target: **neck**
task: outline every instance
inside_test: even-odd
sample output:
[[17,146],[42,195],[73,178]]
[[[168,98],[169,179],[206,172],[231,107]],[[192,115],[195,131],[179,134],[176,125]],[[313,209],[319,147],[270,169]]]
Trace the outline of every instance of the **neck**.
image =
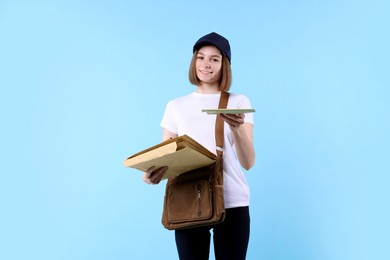
[[220,93],[218,86],[212,85],[214,86],[204,85],[200,85],[202,86],[197,86],[196,91],[198,93],[209,94],[213,94]]

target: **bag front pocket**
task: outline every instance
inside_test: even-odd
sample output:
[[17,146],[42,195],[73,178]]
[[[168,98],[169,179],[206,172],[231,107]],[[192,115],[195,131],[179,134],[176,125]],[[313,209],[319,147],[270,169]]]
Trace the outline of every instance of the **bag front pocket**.
[[[212,200],[210,182],[207,180],[200,180],[196,181],[192,181],[184,182],[177,183],[170,185],[167,196],[167,206],[168,212],[167,219],[172,223],[179,223],[191,220],[195,221],[209,219],[212,215]],[[180,194],[180,196],[176,195]]]

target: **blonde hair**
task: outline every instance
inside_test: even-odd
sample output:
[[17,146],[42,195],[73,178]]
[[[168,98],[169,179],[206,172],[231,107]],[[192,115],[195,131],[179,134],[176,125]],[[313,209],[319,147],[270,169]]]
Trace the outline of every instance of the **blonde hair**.
[[[221,73],[219,81],[219,91],[229,91],[232,81],[232,73],[230,63],[228,59],[228,58],[223,55],[222,56],[222,62]],[[189,72],[189,79],[190,83],[197,86],[201,85],[201,83],[198,77],[197,78],[196,67],[196,58],[198,51],[199,50],[196,50],[193,55],[190,65]]]

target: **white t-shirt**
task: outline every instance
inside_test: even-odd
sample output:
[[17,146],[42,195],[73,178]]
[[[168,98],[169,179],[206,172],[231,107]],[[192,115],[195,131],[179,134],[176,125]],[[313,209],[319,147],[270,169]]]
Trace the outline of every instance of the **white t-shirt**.
[[[216,115],[209,115],[201,110],[204,109],[214,109],[218,108],[220,94],[204,94],[193,92],[191,94],[171,100],[167,105],[160,126],[179,136],[186,134],[194,139],[215,154],[216,152],[215,127]],[[224,151],[223,155],[224,163],[224,184],[225,208],[231,208],[245,206],[249,206],[249,195],[250,197],[249,187],[244,174],[235,153],[233,136],[229,127],[225,122],[224,131]],[[227,108],[252,108],[250,101],[246,96],[230,93]],[[245,122],[253,124],[253,113],[247,113],[245,116]]]

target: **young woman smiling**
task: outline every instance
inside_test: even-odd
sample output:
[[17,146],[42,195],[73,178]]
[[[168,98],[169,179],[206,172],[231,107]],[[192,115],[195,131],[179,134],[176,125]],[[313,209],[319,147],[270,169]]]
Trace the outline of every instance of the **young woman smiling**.
[[[255,153],[253,145],[253,114],[221,114],[227,126],[224,132],[224,151],[223,155],[224,167],[224,191],[226,214],[224,222],[216,225],[182,230],[175,230],[175,239],[179,257],[183,260],[205,260],[209,258],[211,235],[209,230],[213,230],[214,253],[217,260],[224,260],[231,259],[238,260],[245,259],[249,240],[250,228],[249,201],[249,187],[242,169],[249,170],[255,163]],[[216,152],[215,133],[215,124],[216,116],[203,113],[201,109],[218,107],[219,99],[222,91],[229,91],[232,79],[230,44],[226,38],[214,32],[201,37],[193,46],[193,55],[189,72],[189,81],[196,86],[196,90],[188,95],[176,98],[168,102],[161,123],[163,141],[172,138],[185,134],[190,136],[212,152]],[[228,108],[251,108],[251,102],[245,95],[230,93]],[[161,174],[166,171],[168,167],[152,168],[143,174],[143,181],[149,184],[156,184],[160,182]]]

